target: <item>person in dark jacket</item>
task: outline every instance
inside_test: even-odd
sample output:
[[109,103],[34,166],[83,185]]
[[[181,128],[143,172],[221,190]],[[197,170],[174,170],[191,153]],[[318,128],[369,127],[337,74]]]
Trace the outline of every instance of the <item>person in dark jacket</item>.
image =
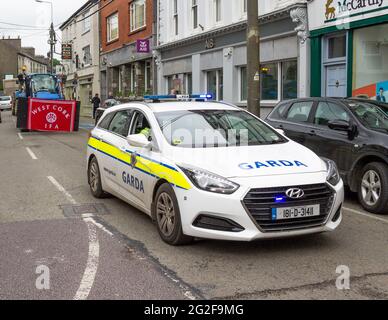
[[96,112],[99,107],[100,107],[101,101],[98,94],[96,94],[94,98],[93,98],[91,102],[92,102],[93,106],[93,118],[94,120],[96,116]]

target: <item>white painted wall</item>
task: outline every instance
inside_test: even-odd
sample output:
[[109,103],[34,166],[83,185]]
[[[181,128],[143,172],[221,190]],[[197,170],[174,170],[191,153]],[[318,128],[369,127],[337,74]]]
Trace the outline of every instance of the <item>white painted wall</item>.
[[[198,22],[203,26],[203,30],[199,27],[193,30],[191,0],[178,0],[178,35],[176,36],[174,30],[173,7],[173,0],[158,0],[158,10],[159,16],[158,27],[159,45],[162,45],[181,40],[202,32],[205,32],[242,21],[246,20],[247,16],[243,9],[244,0],[221,0],[222,14],[222,20],[216,24],[215,20],[215,0],[197,0],[198,4]],[[304,3],[307,1],[301,0],[259,0],[259,12],[260,16],[268,14],[296,3]]]

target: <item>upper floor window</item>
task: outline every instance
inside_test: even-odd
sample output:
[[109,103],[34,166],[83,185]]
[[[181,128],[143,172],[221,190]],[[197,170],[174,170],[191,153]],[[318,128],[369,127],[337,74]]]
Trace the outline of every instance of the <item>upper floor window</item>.
[[130,31],[134,31],[143,27],[146,25],[146,5],[145,0],[135,0],[130,3]]
[[178,35],[179,31],[178,26],[178,0],[173,0],[173,14],[174,30],[174,35]]
[[88,10],[87,12],[83,14],[82,19],[84,19],[83,22],[83,26],[82,24],[83,29],[83,33],[88,32],[86,31],[90,31],[91,27],[91,22],[90,13]]
[[110,42],[119,38],[119,34],[118,13],[115,13],[107,18],[107,41]]
[[84,65],[86,66],[91,65],[92,61],[90,47],[90,45],[87,46],[82,49],[83,51],[83,57]]
[[193,29],[197,29],[198,25],[198,0],[192,0],[192,23]]
[[217,23],[221,21],[222,19],[222,0],[214,0],[214,14],[215,22]]

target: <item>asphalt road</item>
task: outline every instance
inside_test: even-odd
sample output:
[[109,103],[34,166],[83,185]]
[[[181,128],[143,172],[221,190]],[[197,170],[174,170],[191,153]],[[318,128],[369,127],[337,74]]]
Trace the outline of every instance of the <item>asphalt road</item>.
[[[19,133],[9,112],[3,112],[0,127],[0,299],[388,299],[388,216],[376,216],[368,214],[360,208],[354,195],[348,193],[342,226],[334,233],[280,240],[242,243],[201,240],[190,246],[174,248],[161,242],[155,227],[148,217],[118,199],[112,198],[97,200],[91,196],[86,179],[86,147],[89,125],[83,122],[81,132],[69,134],[37,133]],[[338,266],[347,266],[350,271],[350,290],[338,290],[336,285]]]

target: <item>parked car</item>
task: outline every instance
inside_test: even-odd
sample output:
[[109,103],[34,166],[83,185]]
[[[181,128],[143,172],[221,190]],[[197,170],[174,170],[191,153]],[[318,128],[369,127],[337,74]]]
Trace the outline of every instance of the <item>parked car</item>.
[[96,124],[97,124],[103,114],[104,114],[105,110],[106,110],[112,107],[120,104],[120,102],[114,99],[107,99],[100,108],[97,109],[95,117]]
[[0,110],[10,110],[12,107],[12,98],[9,96],[0,96]]
[[354,192],[358,193],[359,201],[366,210],[379,214],[388,214],[388,105],[370,100],[354,98],[350,99],[330,98],[306,98],[282,102],[277,105],[267,118],[268,123],[278,129],[282,129],[289,138],[309,148],[321,156],[332,160],[336,162],[344,182]]

